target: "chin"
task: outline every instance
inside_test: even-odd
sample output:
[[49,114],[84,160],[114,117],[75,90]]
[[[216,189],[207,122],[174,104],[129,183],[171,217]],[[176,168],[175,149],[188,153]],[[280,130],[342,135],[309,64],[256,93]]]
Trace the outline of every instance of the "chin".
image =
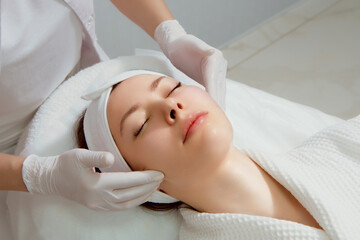
[[229,151],[232,145],[233,141],[233,134],[231,125],[227,125],[223,127],[216,128],[208,125],[204,130],[201,135],[200,143],[198,147],[201,152],[205,153],[207,159],[222,159]]

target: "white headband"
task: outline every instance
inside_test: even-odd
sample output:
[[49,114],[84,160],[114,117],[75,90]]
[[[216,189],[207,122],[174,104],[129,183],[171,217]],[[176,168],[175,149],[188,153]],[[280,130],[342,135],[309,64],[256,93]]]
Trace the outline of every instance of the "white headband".
[[[86,140],[89,150],[100,151],[107,151],[112,153],[115,158],[115,162],[112,168],[101,170],[105,172],[127,172],[132,171],[131,169],[121,155],[111,134],[107,118],[107,102],[113,86],[118,83],[133,76],[144,74],[151,74],[165,76],[165,75],[157,72],[142,70],[132,70],[119,74],[108,80],[102,79],[103,83],[98,87],[92,88],[82,96],[83,99],[92,101],[86,111],[84,118],[84,131]],[[178,200],[169,196],[159,191],[153,193],[150,202],[159,203],[169,203],[178,202]]]

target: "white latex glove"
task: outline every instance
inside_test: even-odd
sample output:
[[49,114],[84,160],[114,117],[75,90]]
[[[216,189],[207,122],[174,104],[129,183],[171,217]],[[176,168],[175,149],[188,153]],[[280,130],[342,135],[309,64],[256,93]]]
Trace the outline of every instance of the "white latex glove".
[[35,194],[45,194],[58,195],[75,201],[89,208],[96,210],[125,210],[141,204],[147,200],[158,187],[163,178],[163,174],[155,171],[133,172],[99,173],[94,171],[94,167],[103,168],[108,168],[112,166],[114,162],[114,158],[111,153],[90,151],[83,149],[73,149],[58,156],[42,157],[31,155],[25,159],[22,170],[23,180],[29,192]]
[[224,58],[221,51],[208,45],[203,41],[192,35],[187,34],[180,24],[175,20],[167,20],[158,25],[154,34],[154,38],[157,42],[164,53],[167,56],[174,66],[193,79],[204,86],[208,92],[219,105],[225,110],[226,79],[227,62]]

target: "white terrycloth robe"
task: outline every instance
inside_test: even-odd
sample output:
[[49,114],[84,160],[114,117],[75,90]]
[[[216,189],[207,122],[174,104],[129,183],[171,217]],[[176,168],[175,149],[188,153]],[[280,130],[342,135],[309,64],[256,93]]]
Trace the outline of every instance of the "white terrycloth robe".
[[180,239],[235,239],[258,240],[262,239],[271,240],[314,240],[324,239],[339,240],[360,240],[360,115],[355,118],[325,129],[319,132],[298,147],[283,155],[274,155],[245,151],[249,156],[275,179],[291,192],[298,201],[306,208],[325,231],[298,223],[266,217],[237,214],[213,214],[201,213],[185,208],[181,209],[181,213],[184,219],[180,232]]

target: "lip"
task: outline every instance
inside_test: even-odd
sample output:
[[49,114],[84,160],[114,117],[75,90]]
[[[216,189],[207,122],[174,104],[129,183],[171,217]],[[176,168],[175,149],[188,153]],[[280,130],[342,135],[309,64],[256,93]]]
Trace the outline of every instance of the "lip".
[[208,112],[202,111],[196,111],[198,112],[194,112],[187,115],[184,121],[182,128],[182,134],[183,144],[187,140],[189,136],[195,132],[202,124],[205,120],[207,118]]

